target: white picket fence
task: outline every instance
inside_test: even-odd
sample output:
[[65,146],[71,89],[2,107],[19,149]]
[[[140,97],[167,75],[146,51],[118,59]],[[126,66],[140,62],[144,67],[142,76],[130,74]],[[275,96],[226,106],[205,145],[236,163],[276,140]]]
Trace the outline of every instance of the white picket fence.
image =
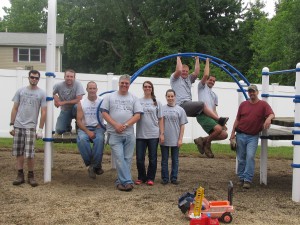
[[[12,99],[17,89],[28,85],[28,70],[8,70],[0,69],[0,101],[1,105],[0,128],[0,137],[10,137],[9,133],[9,126],[11,109],[13,104]],[[227,116],[230,118],[227,124],[229,134],[230,133],[234,122],[238,107],[238,87],[236,83],[228,82],[219,82],[217,81],[214,88],[215,93],[218,95],[219,101],[219,105],[217,109],[219,116]],[[155,92],[158,101],[162,102],[162,104],[166,104],[165,95],[166,90],[170,88],[169,79],[167,78],[138,77],[130,87],[130,92],[139,97],[143,96],[142,84],[145,80],[149,80],[154,84]],[[94,81],[98,84],[99,94],[108,91],[112,90],[112,83],[113,77],[119,77],[119,75],[107,74],[84,74],[78,73],[75,78],[80,81],[85,88],[87,83],[90,81]],[[293,99],[287,98],[270,98],[269,103],[272,107],[276,115],[282,117],[290,117],[294,116],[294,106]],[[189,143],[193,142],[193,139],[197,137],[206,135],[197,122],[195,118],[189,118],[189,123],[186,125],[184,137],[184,142]],[[288,86],[281,86],[274,84],[269,87],[270,94],[289,95],[294,95],[295,91],[294,87]],[[41,71],[41,78],[38,86],[45,90],[46,88],[46,82],[45,71]],[[291,141],[269,141],[270,146],[291,145]],[[197,101],[197,85],[199,81],[198,79],[192,87],[193,100]],[[54,83],[63,81],[63,73],[56,73],[56,77]],[[59,113],[59,109],[54,107],[54,124]],[[223,141],[219,143],[229,143],[228,139]],[[261,90],[261,85],[257,83],[259,90]]]

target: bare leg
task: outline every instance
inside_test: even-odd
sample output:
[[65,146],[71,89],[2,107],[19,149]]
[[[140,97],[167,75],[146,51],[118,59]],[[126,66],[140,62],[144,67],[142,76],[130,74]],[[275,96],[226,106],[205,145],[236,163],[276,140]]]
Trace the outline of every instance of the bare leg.
[[34,167],[34,158],[27,158],[27,161],[28,171],[33,171]]
[[204,104],[204,106],[203,110],[204,114],[205,114],[215,120],[218,121],[219,119],[218,115],[217,115],[210,109],[205,105],[207,104]]
[[16,157],[17,161],[17,170],[23,169],[24,165],[24,156],[22,155],[23,156],[18,156]]

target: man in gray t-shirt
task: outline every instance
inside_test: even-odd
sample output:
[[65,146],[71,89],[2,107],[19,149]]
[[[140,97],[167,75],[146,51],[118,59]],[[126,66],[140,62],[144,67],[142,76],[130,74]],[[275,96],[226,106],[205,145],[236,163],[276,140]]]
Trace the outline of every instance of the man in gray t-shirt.
[[68,68],[65,72],[64,77],[65,81],[55,84],[53,88],[54,101],[54,105],[61,108],[61,111],[57,119],[55,131],[57,133],[53,136],[57,137],[62,134],[66,132],[71,132],[72,128],[71,123],[72,119],[76,117],[76,110],[73,105],[77,104],[81,99],[85,92],[81,83],[75,80],[75,76],[76,74],[74,70]]
[[[209,136],[203,138],[201,137],[194,139],[194,141],[198,148],[201,154],[205,154],[209,159],[215,157],[211,150],[211,141],[216,140],[225,140],[228,136],[225,125],[224,128],[216,122],[216,121],[209,117],[202,113],[197,119],[198,122]],[[198,100],[203,102],[212,110],[217,114],[216,107],[218,104],[218,99],[217,95],[213,92],[212,87],[215,85],[216,77],[212,75],[209,75],[210,70],[209,65],[209,58],[207,58],[206,61],[204,72],[203,76],[201,80],[198,84]]]
[[[10,133],[13,137],[13,142],[12,155],[16,157],[18,174],[16,180],[13,181],[13,185],[20,185],[25,182],[24,171],[23,172],[25,158],[27,159],[28,173],[28,183],[33,187],[38,185],[34,177],[34,147],[36,138],[42,138],[42,131],[46,118],[46,93],[41,89],[37,85],[39,81],[40,77],[39,71],[35,70],[30,70],[29,73],[29,86],[24,87],[19,89],[16,93],[12,100],[14,103],[11,113],[11,118],[10,127],[11,125]],[[39,112],[41,112],[38,131],[36,131],[37,124],[38,120]]]
[[133,125],[140,119],[140,114],[143,113],[143,109],[137,97],[128,92],[130,84],[130,75],[122,75],[119,80],[119,90],[109,95],[105,96],[100,108],[104,119],[107,121],[108,142],[111,148],[113,157],[116,161],[117,178],[116,183],[116,187],[121,191],[131,191],[133,188],[133,183],[131,173],[131,166],[136,138],[135,138]]

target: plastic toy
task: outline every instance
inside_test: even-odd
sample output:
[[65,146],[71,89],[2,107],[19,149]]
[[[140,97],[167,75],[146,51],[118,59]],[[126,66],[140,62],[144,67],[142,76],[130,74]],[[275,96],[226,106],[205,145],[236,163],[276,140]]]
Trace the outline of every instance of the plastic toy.
[[225,223],[231,223],[233,218],[232,217],[232,213],[234,212],[234,208],[232,204],[233,194],[233,185],[230,180],[228,187],[228,200],[222,201],[208,201],[204,196],[204,189],[201,187],[198,188],[194,194],[190,193],[185,193],[179,198],[178,202],[178,206],[181,210],[190,220],[190,225],[198,225],[202,225],[220,224],[215,221],[219,220]]

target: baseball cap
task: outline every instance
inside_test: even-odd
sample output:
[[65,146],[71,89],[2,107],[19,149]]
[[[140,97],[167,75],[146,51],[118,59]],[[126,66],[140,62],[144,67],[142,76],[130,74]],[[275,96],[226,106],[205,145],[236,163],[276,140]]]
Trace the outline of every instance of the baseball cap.
[[251,85],[248,87],[248,91],[251,90],[258,91],[258,89],[256,85]]

